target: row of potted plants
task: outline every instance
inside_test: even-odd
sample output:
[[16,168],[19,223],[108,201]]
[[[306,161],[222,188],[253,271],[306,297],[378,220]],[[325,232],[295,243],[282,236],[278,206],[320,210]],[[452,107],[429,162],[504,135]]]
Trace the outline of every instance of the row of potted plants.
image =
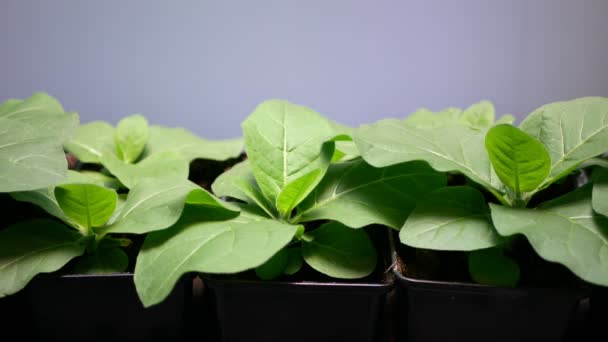
[[[608,151],[608,98],[590,97],[544,105],[530,114],[518,127],[510,114],[496,120],[493,105],[485,100],[464,110],[449,108],[437,113],[422,108],[404,119],[388,119],[354,129],[336,123],[305,107],[280,100],[263,101],[242,124],[243,139],[206,141],[183,129],[151,126],[142,115],[127,116],[114,127],[102,121],[79,125],[77,113],[66,113],[57,100],[39,92],[26,100],[9,100],[0,106],[0,188],[8,216],[0,231],[0,298],[0,307],[16,324],[34,321],[37,336],[79,340],[97,330],[98,338],[175,338],[188,336],[198,327],[216,331],[223,340],[377,340],[385,331],[382,320],[391,320],[399,340],[561,340],[569,335],[589,299],[596,313],[606,306],[598,300],[608,282],[608,171],[602,154]],[[192,306],[192,276],[200,276],[205,286],[205,310]],[[69,329],[64,329],[61,311],[74,313]],[[386,297],[395,286],[395,298],[390,298],[396,312],[385,309]]]

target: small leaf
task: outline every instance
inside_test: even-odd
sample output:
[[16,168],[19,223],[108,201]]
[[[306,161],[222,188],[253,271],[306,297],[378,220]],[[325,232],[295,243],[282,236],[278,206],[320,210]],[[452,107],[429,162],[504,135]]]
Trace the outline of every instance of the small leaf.
[[148,140],[148,122],[145,117],[139,114],[135,114],[122,119],[118,124],[115,131],[115,143],[119,157],[124,161],[128,163],[132,163],[137,160],[144,149]]
[[501,181],[518,194],[535,190],[546,178],[550,173],[551,162],[549,154],[543,145],[537,140],[515,127],[507,124],[495,126],[489,130],[486,136],[485,143],[486,148],[495,171]]
[[469,272],[471,276],[477,283],[491,286],[510,287],[515,287],[519,281],[520,271],[519,266],[511,259],[504,255],[502,248],[489,248],[470,252],[468,256],[468,262]]
[[355,160],[331,165],[325,177],[298,209],[301,214],[300,222],[304,222],[323,219],[336,220],[350,227],[358,228],[371,224],[380,224],[387,225],[395,229],[400,228],[409,214],[414,208],[418,199],[424,196],[429,192],[446,185],[446,175],[435,171],[423,162],[415,162],[405,163],[383,168],[375,168],[360,159]]
[[551,167],[550,176],[543,182],[542,189],[569,173],[581,163],[608,151],[608,98],[602,97],[584,97],[569,101],[550,103],[539,108],[533,112],[521,123],[520,128],[525,132],[540,141],[547,149],[551,157]]
[[75,273],[80,274],[108,274],[125,272],[127,269],[129,261],[126,253],[121,248],[100,248],[95,253],[87,255],[80,259],[78,261],[75,266]]
[[243,138],[238,138],[234,139],[213,141],[202,139],[186,129],[180,128],[172,128],[160,126],[151,126],[149,132],[149,138],[142,157],[146,158],[159,153],[168,152],[172,152],[189,162],[195,159],[205,159],[222,161],[227,159],[239,157],[243,150]]
[[549,261],[561,263],[582,279],[591,283],[606,286],[608,285],[608,218],[594,213],[591,204],[591,187],[588,185],[545,204],[538,209],[517,209],[491,204],[492,219],[496,228],[501,235],[506,236],[517,234],[524,234],[538,255]]
[[117,198],[117,193],[113,190],[90,184],[65,184],[55,187],[55,197],[64,214],[81,227],[87,230],[92,227],[102,227],[109,219],[115,210]]
[[330,138],[334,132],[333,128],[329,122],[319,114],[308,108],[279,100],[270,100],[262,103],[255,110],[242,124],[245,141],[245,145],[252,170],[259,187],[267,199],[272,203],[277,203],[276,199],[284,188],[293,181],[317,169],[322,169],[321,164],[324,160],[321,150],[322,144]]
[[478,130],[487,129],[494,125],[495,115],[495,111],[494,107],[491,102],[487,101],[482,101],[472,105],[465,110],[460,117],[461,121],[471,128]]
[[64,148],[69,152],[76,156],[81,162],[88,163],[100,163],[103,151],[108,150],[115,151],[114,136],[114,129],[109,123],[101,121],[96,121],[81,125],[76,130],[75,137],[71,139],[64,144]]
[[593,172],[594,179],[593,183],[592,202],[593,208],[596,212],[608,217],[608,170],[599,168],[595,168]]
[[138,257],[135,273],[135,283],[139,297],[146,307],[159,303],[168,295],[176,282],[184,273],[191,272],[220,273],[236,273],[255,268],[263,264],[291,241],[296,231],[297,227],[247,213],[242,211],[240,216],[227,221],[207,222],[190,222],[186,219],[171,228],[149,234]]
[[189,162],[175,153],[176,152],[167,151],[155,154],[135,164],[128,164],[119,159],[111,151],[105,151],[101,158],[101,163],[125,186],[130,189],[136,186],[137,182],[144,178],[171,178],[184,180],[188,179],[189,169]]
[[376,266],[377,259],[375,249],[371,241],[364,230],[355,230],[347,227],[337,222],[331,222],[325,224],[308,234],[313,240],[302,242],[302,255],[307,264],[316,270],[332,277],[347,279],[353,279],[362,278],[372,273]]
[[497,125],[502,124],[508,124],[513,125],[516,119],[513,115],[509,114],[505,114],[498,119],[495,124]]
[[85,245],[79,242],[82,236],[71,229],[55,221],[46,219],[21,222],[11,226],[4,230],[0,231],[0,297],[13,294],[24,288],[36,274],[56,271],[72,259],[82,254],[85,249]]
[[304,261],[303,262],[302,252],[301,248],[289,248],[286,249],[288,257],[288,261],[283,273],[287,275],[292,275],[296,273],[300,270],[302,266]]
[[211,187],[214,194],[220,197],[230,197],[244,201],[249,202],[252,200],[245,192],[241,190],[242,186],[238,183],[245,182],[254,185],[255,181],[248,159],[241,162],[236,164],[216,178]]
[[464,186],[454,186],[440,189],[433,192],[420,201],[405,223],[399,234],[401,242],[413,247],[437,250],[450,250],[467,251],[491,247],[503,243],[503,239],[496,232],[490,220],[488,207],[482,194],[473,188]]
[[225,207],[220,201],[192,182],[185,180],[170,179],[142,179],[130,192],[120,214],[116,218],[114,223],[102,231],[106,233],[125,233],[142,234],[153,231],[167,228],[177,222],[181,215],[188,197],[191,203],[196,204],[201,211],[205,207],[217,210],[232,210]]
[[256,275],[261,279],[266,280],[270,280],[276,278],[282,274],[286,268],[289,260],[289,256],[286,249],[283,249],[279,251],[267,261],[263,264],[255,269]]

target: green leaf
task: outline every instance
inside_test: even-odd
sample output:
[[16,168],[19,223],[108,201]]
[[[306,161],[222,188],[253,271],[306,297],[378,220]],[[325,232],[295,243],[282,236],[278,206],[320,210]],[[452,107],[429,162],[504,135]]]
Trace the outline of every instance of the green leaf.
[[248,218],[249,214],[242,212],[240,216],[226,221],[204,222],[189,222],[185,219],[169,229],[149,234],[138,257],[135,273],[135,285],[142,303],[147,307],[161,302],[170,292],[176,282],[184,273],[191,272],[220,273],[236,273],[255,268],[263,264],[291,241],[298,227],[259,217]]
[[189,162],[174,152],[168,151],[155,154],[135,164],[126,163],[121,160],[113,153],[107,151],[102,154],[101,160],[102,164],[125,186],[130,189],[136,186],[137,182],[144,178],[170,178],[184,180],[188,179],[189,171]]
[[495,112],[494,107],[491,102],[487,101],[482,101],[468,107],[460,116],[460,120],[469,127],[473,129],[480,130],[484,130],[489,128],[494,125],[495,116]]
[[362,278],[372,273],[376,266],[377,258],[375,249],[371,241],[364,230],[354,230],[337,222],[330,222],[323,225],[314,231],[305,234],[312,238],[306,239],[302,241],[302,255],[307,264],[316,270],[331,277],[347,279],[353,279]]
[[78,261],[75,266],[75,273],[80,274],[108,274],[125,272],[129,262],[127,254],[121,248],[103,248],[97,250],[95,253],[87,255],[80,259]]
[[182,128],[171,128],[159,126],[151,126],[149,132],[149,139],[143,154],[143,158],[159,153],[171,151],[189,162],[195,159],[205,159],[222,161],[240,156],[243,149],[243,142],[242,138],[213,141],[206,140],[199,137],[187,130]]
[[402,243],[413,247],[437,250],[448,250],[467,251],[492,247],[503,243],[504,239],[497,234],[490,220],[488,207],[482,194],[474,188],[463,186],[454,186],[440,189],[433,192],[419,202],[417,206],[408,218],[400,232],[400,239]]
[[334,131],[328,120],[310,109],[281,100],[270,100],[262,103],[256,109],[242,124],[245,141],[245,145],[253,173],[262,192],[272,203],[277,203],[277,198],[283,189],[291,182],[315,170],[322,170],[325,163],[325,154],[320,152],[323,143],[331,138]]
[[86,245],[80,243],[81,235],[76,232],[53,220],[44,219],[26,221],[11,226],[4,230],[0,231],[0,297],[13,294],[24,288],[36,274],[56,271],[72,259],[83,254]]
[[104,228],[103,233],[125,233],[142,234],[153,231],[167,228],[177,222],[181,215],[185,204],[189,198],[191,203],[196,204],[200,211],[204,207],[219,210],[233,210],[227,208],[217,199],[203,189],[190,181],[169,179],[142,179],[130,192],[120,214],[116,218],[112,225]]
[[114,129],[109,123],[101,121],[95,121],[79,126],[76,130],[75,137],[65,143],[64,146],[65,150],[76,156],[81,162],[88,163],[101,163],[101,156],[105,150],[115,151],[116,149],[114,142]]
[[148,138],[148,122],[146,118],[138,113],[124,118],[119,122],[116,128],[114,137],[118,155],[122,160],[128,163],[132,163],[137,160],[145,148]]
[[300,270],[303,265],[303,261],[302,252],[301,248],[286,248],[288,259],[287,264],[283,271],[284,274],[288,275],[292,275],[296,273]]
[[548,152],[540,142],[514,126],[504,124],[495,126],[488,131],[485,141],[485,145],[490,159],[495,171],[502,182],[514,191],[518,195],[524,192],[529,192],[534,190],[546,179],[549,174],[551,165],[551,160]]
[[587,186],[549,202],[538,209],[517,209],[491,204],[492,219],[496,228],[501,235],[506,236],[517,234],[525,235],[539,256],[549,261],[561,263],[582,279],[591,283],[601,285],[608,286],[608,218],[594,213],[591,204],[591,186]]
[[515,287],[519,281],[520,271],[519,266],[514,261],[503,254],[502,248],[489,248],[470,252],[468,256],[468,266],[470,275],[477,283],[491,286],[510,287]]
[[361,159],[331,165],[325,177],[299,208],[301,222],[325,219],[336,220],[350,227],[357,228],[376,223],[386,225],[396,229],[400,228],[409,214],[414,208],[418,199],[424,196],[429,192],[446,185],[446,176],[433,170],[425,163],[420,161],[399,164],[383,168],[374,168]]
[[608,170],[604,169],[596,168],[593,172],[594,179],[593,184],[592,203],[593,208],[596,212],[608,217]]
[[520,125],[521,129],[540,141],[547,149],[551,157],[551,168],[550,175],[540,187],[542,189],[569,173],[581,163],[586,160],[608,151],[608,98],[598,97],[585,97],[565,102],[557,102],[545,105],[531,113]]
[[484,146],[485,130],[473,130],[460,124],[455,124],[434,128],[417,128],[409,127],[401,121],[393,119],[379,121],[372,125],[363,125],[355,134],[354,139],[363,157],[367,162],[376,167],[383,167],[409,161],[420,160],[426,161],[435,169],[439,171],[454,171],[461,172],[475,182],[480,184],[496,195],[503,194],[502,184],[494,172]]
[[510,114],[506,114],[502,116],[497,120],[495,124],[497,125],[502,124],[510,124],[510,125],[514,124],[514,123],[516,119],[513,115]]
[[117,195],[116,191],[91,184],[64,184],[56,187],[54,193],[58,204],[61,208],[65,215],[86,231],[90,228],[103,226],[109,219],[112,215],[116,207]]
[[289,255],[286,249],[283,249],[279,251],[267,261],[263,264],[255,269],[256,275],[261,279],[266,280],[270,280],[276,278],[282,274],[286,268],[288,264],[289,259]]

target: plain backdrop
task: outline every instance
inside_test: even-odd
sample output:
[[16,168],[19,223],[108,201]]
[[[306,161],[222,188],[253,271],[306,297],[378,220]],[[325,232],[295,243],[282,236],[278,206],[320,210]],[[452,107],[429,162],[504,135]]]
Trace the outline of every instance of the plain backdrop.
[[36,91],[44,91],[58,98],[66,108],[80,113],[82,123],[101,119],[115,123],[123,116],[137,112],[146,115],[152,123],[186,127],[207,138],[227,138],[241,135],[240,123],[264,99],[281,98],[311,107],[333,119],[354,126],[375,121],[383,117],[403,117],[420,106],[436,110],[451,106],[465,107],[481,99],[492,100],[499,113],[511,113],[520,118],[544,103],[591,95],[608,96],[608,0],[473,0],[445,1],[263,0],[252,1],[70,0],[0,0],[0,101],[11,97],[24,98]]

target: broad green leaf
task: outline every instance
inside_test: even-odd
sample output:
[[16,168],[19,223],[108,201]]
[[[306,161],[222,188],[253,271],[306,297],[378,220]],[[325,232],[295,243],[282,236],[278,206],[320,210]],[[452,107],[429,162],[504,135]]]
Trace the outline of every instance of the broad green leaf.
[[256,275],[261,279],[266,280],[270,280],[276,278],[282,274],[286,268],[288,264],[289,259],[289,255],[286,249],[282,249],[279,251],[267,261],[263,264],[257,267],[255,270]]
[[183,128],[171,128],[159,126],[151,126],[149,132],[149,139],[142,157],[148,157],[155,154],[168,151],[172,151],[189,162],[195,159],[203,159],[216,160],[220,161],[238,157],[243,152],[243,142],[242,138],[212,141],[203,139]]
[[511,287],[515,287],[519,281],[520,271],[519,266],[511,259],[503,254],[502,248],[489,248],[470,252],[468,256],[468,266],[470,275],[477,283],[492,286]]
[[90,228],[103,226],[109,219],[112,215],[116,207],[117,195],[115,190],[106,188],[91,184],[64,184],[56,187],[54,193],[58,204],[66,216],[86,231]]
[[114,142],[114,129],[109,123],[101,121],[95,121],[79,126],[76,130],[75,137],[66,142],[64,145],[65,150],[76,156],[81,162],[88,163],[101,163],[101,156],[105,150],[115,151],[116,150]]
[[302,266],[304,261],[303,262],[302,252],[301,248],[286,248],[288,259],[287,264],[283,271],[284,274],[288,275],[292,275],[296,273],[300,270]]
[[551,157],[552,162],[550,175],[540,187],[545,187],[567,174],[587,159],[597,156],[608,151],[608,98],[600,97],[585,97],[565,102],[557,102],[545,105],[531,113],[520,125],[521,129],[540,141],[547,149]]
[[463,111],[460,117],[460,120],[469,127],[473,129],[480,130],[484,130],[489,128],[494,125],[495,116],[495,112],[494,107],[491,102],[487,101],[482,101],[472,105]]
[[190,272],[221,273],[236,273],[255,268],[263,264],[291,241],[298,227],[259,217],[250,218],[243,214],[231,220],[210,222],[181,223],[189,220],[181,221],[171,228],[149,234],[138,257],[135,272],[135,285],[141,301],[147,307],[161,302],[168,295],[179,278],[184,274]]
[[355,134],[354,139],[363,157],[367,162],[376,167],[383,167],[409,161],[420,160],[426,161],[435,169],[439,171],[454,171],[461,172],[475,182],[480,184],[496,195],[503,193],[502,184],[494,172],[484,146],[485,130],[473,130],[460,124],[426,129],[409,127],[401,121],[393,119],[386,119],[371,125],[363,125]]
[[46,219],[21,222],[9,227],[5,230],[0,231],[0,297],[13,294],[24,288],[36,274],[56,271],[72,259],[82,254],[85,249],[85,244],[80,243],[81,235],[56,221]]
[[277,203],[276,199],[284,188],[293,181],[315,170],[323,170],[324,156],[321,152],[321,148],[324,142],[332,137],[334,131],[329,121],[310,109],[281,100],[270,100],[262,103],[255,110],[242,124],[245,141],[245,145],[254,176],[263,194],[273,203]]
[[400,232],[400,239],[402,243],[413,247],[437,250],[447,250],[468,251],[492,247],[503,243],[504,239],[498,235],[492,225],[487,204],[482,194],[474,188],[463,186],[444,187],[433,192],[419,202],[417,206],[408,218]]
[[248,160],[245,160],[236,164],[226,171],[217,177],[211,186],[212,191],[216,196],[223,197],[230,197],[251,203],[251,200],[247,194],[241,190],[240,182],[245,182],[255,184],[255,180]]
[[145,148],[148,138],[148,122],[146,118],[138,113],[124,118],[117,124],[114,138],[118,155],[122,160],[128,163],[132,163],[137,160]]
[[95,253],[84,256],[76,263],[74,272],[78,274],[108,274],[125,272],[127,269],[129,261],[126,253],[121,248],[103,248],[97,250]]
[[506,124],[495,126],[488,131],[485,141],[485,145],[490,159],[496,173],[503,183],[514,191],[518,195],[524,192],[530,192],[537,188],[546,178],[549,174],[551,165],[551,160],[549,154],[543,145],[538,141],[524,132],[513,126]]
[[596,212],[608,217],[608,170],[604,169],[596,168],[593,172],[594,180],[593,185],[592,200],[592,204],[593,208]]
[[344,135],[349,137],[349,139],[340,140],[335,142],[335,147],[334,156],[332,161],[345,161],[354,159],[361,156],[356,146],[351,137],[355,130],[354,128],[329,120],[330,124],[333,129],[333,136]]
[[435,128],[454,125],[459,122],[462,110],[455,108],[447,108],[436,113],[426,108],[420,108],[403,120],[404,125],[414,128],[422,128],[424,129]]
[[375,249],[371,241],[364,230],[354,230],[337,222],[329,222],[314,230],[308,233],[309,239],[304,239],[302,243],[302,255],[307,264],[316,270],[332,277],[346,279],[353,279],[362,278],[372,273],[376,266],[377,258]]
[[189,161],[178,155],[175,152],[167,151],[155,154],[135,164],[130,164],[122,161],[113,153],[106,151],[101,158],[101,163],[126,187],[130,189],[136,186],[137,182],[144,178],[170,178],[184,180],[188,179],[189,171]]
[[103,233],[125,233],[142,234],[152,231],[164,229],[176,223],[180,217],[189,196],[191,202],[201,209],[205,207],[217,210],[229,210],[220,201],[192,182],[184,180],[169,179],[142,179],[130,192],[120,214],[116,218],[113,224],[103,229]]
[[429,192],[442,187],[446,185],[446,176],[433,170],[426,163],[417,161],[408,163],[403,163],[383,168],[375,168],[360,159],[331,165],[325,177],[299,208],[301,222],[325,219],[336,220],[350,227],[358,228],[371,224],[382,224],[397,229],[401,227],[409,214],[414,208],[418,200]]
[[[95,184],[101,186],[118,190],[123,187],[121,183],[115,178],[96,171],[83,170],[78,172],[69,170],[68,173],[68,179],[61,183],[86,183]],[[78,181],[73,180],[78,178]]]
[[591,201],[591,188],[589,185],[550,202],[538,209],[517,209],[491,204],[492,219],[496,228],[501,235],[506,236],[517,234],[524,234],[539,256],[549,261],[561,263],[582,279],[591,283],[605,286],[608,285],[608,218],[593,212]]
[[67,162],[62,147],[62,141],[58,137],[27,123],[0,117],[0,192],[26,191],[40,189],[57,183],[66,178],[67,174]]

